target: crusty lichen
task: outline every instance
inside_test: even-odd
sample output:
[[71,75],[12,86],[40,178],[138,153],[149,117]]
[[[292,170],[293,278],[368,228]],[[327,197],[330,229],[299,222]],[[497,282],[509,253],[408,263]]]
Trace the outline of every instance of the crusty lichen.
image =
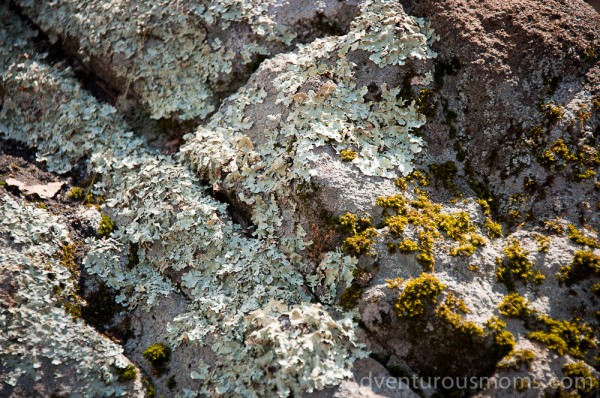
[[[253,217],[256,226],[255,237],[248,237],[244,229],[230,220],[225,205],[208,196],[206,186],[181,162],[148,149],[141,139],[134,137],[112,107],[103,105],[79,88],[78,82],[58,65],[48,65],[38,55],[22,56],[24,49],[0,47],[8,54],[1,70],[5,89],[15,93],[4,105],[0,113],[2,133],[37,148],[38,158],[46,160],[49,170],[67,172],[82,158],[87,158],[90,173],[101,177],[91,190],[106,197],[102,210],[118,227],[102,239],[88,238],[85,243],[90,249],[84,262],[85,269],[116,292],[116,302],[129,307],[154,305],[159,296],[185,289],[188,306],[170,322],[165,340],[175,350],[184,339],[193,347],[208,345],[219,356],[210,368],[210,376],[198,392],[209,396],[230,391],[249,396],[264,395],[266,391],[286,397],[291,390],[298,394],[339,382],[349,376],[352,363],[365,354],[354,333],[355,324],[344,314],[330,315],[327,308],[311,304],[304,288],[305,279],[300,271],[312,269],[301,253],[310,244],[302,227],[298,225],[292,237],[281,237],[275,232],[282,218],[274,200],[267,203],[259,196],[248,197],[247,201],[256,205]],[[347,283],[355,264],[354,260],[340,253],[334,252],[325,256],[311,283],[324,289],[332,297],[340,280]],[[284,347],[296,344],[299,333],[305,333],[314,347],[305,354],[306,345],[297,346],[298,354],[304,357],[302,364],[283,351],[273,360],[279,365],[290,358],[289,367],[261,363],[274,341]],[[288,191],[289,187],[270,174],[264,183]],[[299,327],[273,329],[275,323],[286,317]],[[135,265],[130,267],[129,247],[137,247]],[[79,332],[76,342],[91,338],[88,333]],[[174,270],[178,273],[178,284],[171,280]],[[254,383],[258,379],[269,380],[269,385]],[[9,217],[4,223],[14,222],[19,218]],[[252,342],[244,340],[256,331]],[[278,171],[283,164],[271,164]],[[259,177],[255,168],[251,178]],[[259,192],[278,192],[267,188]],[[36,229],[28,233],[35,239]],[[199,371],[191,377],[203,377]]]
[[63,389],[73,395],[120,396],[133,394],[131,388],[117,383],[117,378],[112,371],[114,367],[122,368],[130,365],[122,353],[122,347],[97,333],[94,329],[68,315],[59,298],[52,293],[55,287],[60,287],[62,295],[73,295],[76,291],[76,282],[72,275],[72,254],[68,230],[61,220],[42,209],[26,204],[7,195],[0,196],[0,212],[3,216],[0,222],[0,263],[16,288],[10,300],[0,313],[0,366],[3,370],[2,380],[10,386],[16,386],[26,394],[34,394],[32,380],[36,382],[49,376],[56,391]]

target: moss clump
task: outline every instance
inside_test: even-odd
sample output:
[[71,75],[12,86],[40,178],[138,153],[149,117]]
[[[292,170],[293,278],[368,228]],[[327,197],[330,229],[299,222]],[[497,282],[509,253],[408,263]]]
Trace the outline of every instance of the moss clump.
[[540,158],[540,161],[544,166],[549,167],[553,166],[560,168],[564,167],[570,162],[577,161],[577,156],[572,152],[568,148],[562,138],[560,138],[553,143],[550,148],[543,152]]
[[498,238],[503,236],[502,226],[498,223],[493,221],[490,217],[486,217],[484,224],[487,234],[490,239],[493,239]]
[[145,359],[147,360],[157,374],[161,374],[164,372],[166,364],[167,364],[170,358],[171,350],[167,345],[161,343],[157,343],[150,346],[146,348],[142,354]]
[[542,114],[550,125],[553,125],[564,118],[564,109],[559,105],[554,105],[551,101],[546,103],[545,103],[540,106]]
[[536,234],[535,237],[536,243],[537,241],[538,252],[545,253],[549,252],[550,243],[551,243],[550,239],[546,236],[540,234]]
[[406,178],[406,180],[410,182],[417,182],[420,186],[425,187],[429,185],[430,185],[430,179],[429,174],[422,170],[413,170]]
[[340,151],[340,156],[343,162],[350,162],[357,158],[358,155],[357,152],[351,149],[345,149]]
[[395,180],[395,185],[402,190],[406,190],[408,187],[407,183],[406,178],[402,177],[400,177]]
[[67,198],[76,201],[80,201],[86,204],[102,203],[102,198],[95,198],[93,194],[89,193],[86,194],[85,189],[78,187],[72,187],[66,194]]
[[583,362],[580,361],[563,365],[562,369],[565,376],[575,379],[575,387],[578,393],[585,394],[585,396],[592,396],[593,393],[598,391],[600,386],[598,379],[594,376],[587,365]]
[[[410,225],[415,229],[419,238],[417,261],[426,270],[431,271],[435,263],[433,251],[436,240],[441,239],[443,235],[459,243],[458,247],[450,249],[449,254],[471,256],[477,247],[485,244],[485,240],[475,233],[476,228],[471,221],[469,214],[463,211],[447,214],[441,212],[441,205],[431,202],[426,193],[420,192],[415,200],[409,201],[401,195],[397,195],[378,198],[376,204],[384,208],[383,213],[385,217],[384,223],[389,229],[393,238],[402,237],[406,227]],[[415,247],[411,240],[393,247],[394,251],[397,248],[403,251],[414,251]]]
[[514,335],[509,331],[506,330],[506,323],[502,321],[498,318],[494,316],[489,319],[486,323],[486,327],[494,338],[494,349],[499,352],[505,355],[513,351],[514,347],[516,343]]
[[468,309],[464,301],[458,299],[451,293],[449,293],[446,298],[445,302],[436,308],[436,315],[453,329],[463,334],[480,338],[484,336],[484,329],[472,322],[466,321],[463,318],[460,313],[467,314],[469,313]]
[[399,245],[398,243],[398,250],[403,253],[408,253],[413,251],[417,251],[419,248],[418,243],[412,240],[408,239],[404,239]]
[[346,213],[345,215],[339,218],[337,222],[350,236],[346,237],[341,248],[350,255],[357,256],[364,254],[369,254],[373,243],[373,238],[378,235],[377,231],[372,227],[370,218],[366,217],[358,217],[351,213]]
[[458,169],[455,163],[449,161],[441,164],[432,164],[428,167],[431,174],[443,187],[454,193],[458,189],[455,183],[455,179]]
[[425,314],[426,305],[432,305],[437,303],[438,297],[446,287],[438,278],[431,274],[427,273],[423,273],[418,278],[409,280],[399,296],[395,308],[397,314],[401,317],[415,317]]
[[429,118],[434,116],[437,108],[437,104],[434,100],[435,94],[433,90],[429,89],[421,89],[417,98],[416,99],[416,106],[418,111],[424,115]]
[[565,233],[566,230],[562,223],[561,223],[559,219],[555,220],[551,220],[544,222],[544,226],[546,230],[552,233],[557,235],[561,235]]
[[573,224],[568,224],[568,236],[573,242],[593,248],[600,249],[600,240],[594,238],[588,237],[576,228]]
[[130,364],[124,368],[116,368],[115,372],[118,377],[118,381],[121,382],[126,382],[135,380],[137,377],[137,369],[134,365]]
[[499,308],[502,315],[511,318],[525,318],[531,313],[527,305],[527,301],[521,296],[517,293],[513,292],[503,298],[502,302],[499,304]]
[[84,196],[85,196],[85,192],[82,188],[78,187],[72,187],[67,193],[66,195],[69,199],[77,201],[83,200]]
[[569,286],[582,280],[592,277],[596,277],[600,276],[600,256],[590,251],[577,251],[575,254],[571,264],[561,267],[560,273],[557,277],[559,281]]
[[592,328],[588,325],[577,320],[570,322],[566,320],[556,320],[544,315],[540,316],[538,315],[536,320],[541,329],[530,333],[526,336],[528,339],[540,342],[560,355],[570,355],[577,358],[582,358],[587,350],[596,346]]
[[528,254],[521,246],[519,242],[515,240],[511,240],[504,248],[505,259],[496,258],[497,265],[496,274],[498,280],[506,285],[509,290],[514,290],[515,281],[519,280],[525,283],[529,281],[533,282],[537,284],[542,283],[545,277],[539,272],[534,272],[533,267],[535,263],[527,258]]
[[497,365],[497,368],[502,369],[510,369],[519,370],[523,364],[529,369],[531,364],[535,359],[535,354],[530,350],[524,349],[522,350],[517,350],[510,353]]
[[97,232],[100,237],[107,237],[115,230],[116,226],[116,225],[112,219],[107,215],[103,213],[102,215],[101,213],[101,219],[98,230]]
[[478,198],[476,201],[482,208],[483,214],[487,216],[490,216],[491,214],[491,207],[487,199]]
[[339,304],[343,309],[348,310],[355,308],[357,304],[365,289],[363,287],[356,285],[352,285],[344,291],[340,297]]

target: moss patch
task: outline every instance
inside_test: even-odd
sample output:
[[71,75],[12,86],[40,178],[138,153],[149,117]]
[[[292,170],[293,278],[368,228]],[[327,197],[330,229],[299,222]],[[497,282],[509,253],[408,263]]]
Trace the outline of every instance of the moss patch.
[[146,348],[142,354],[143,356],[148,362],[152,367],[155,373],[160,374],[164,373],[166,365],[170,359],[171,352],[170,348],[166,345],[162,343],[158,343],[150,346]]
[[600,277],[600,256],[590,251],[577,251],[575,254],[571,264],[561,267],[560,274],[557,276],[559,281],[569,286],[580,281],[593,277]]

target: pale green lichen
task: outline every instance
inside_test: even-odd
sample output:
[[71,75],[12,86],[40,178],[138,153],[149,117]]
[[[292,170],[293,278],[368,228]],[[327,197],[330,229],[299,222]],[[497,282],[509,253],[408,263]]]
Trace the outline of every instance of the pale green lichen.
[[131,364],[124,356],[122,347],[113,342],[79,320],[75,320],[67,314],[58,297],[52,293],[59,285],[63,294],[75,294],[76,286],[69,269],[61,263],[59,254],[65,242],[70,240],[67,228],[61,220],[44,210],[4,195],[0,199],[0,247],[0,261],[3,275],[8,276],[16,290],[0,312],[0,366],[3,370],[0,381],[16,387],[25,393],[33,393],[32,381],[36,383],[49,376],[56,391],[66,391],[72,396],[123,396],[132,394],[131,388],[117,383],[118,378],[113,371],[114,367],[123,368]]
[[[51,171],[68,171],[80,158],[87,157],[90,172],[102,177],[92,190],[107,197],[103,210],[119,227],[104,239],[88,238],[86,242],[90,249],[84,263],[85,269],[117,292],[117,302],[129,307],[154,305],[160,296],[185,289],[188,307],[170,322],[166,339],[174,349],[184,340],[197,347],[207,345],[219,356],[210,367],[210,378],[201,391],[186,393],[212,395],[229,391],[248,396],[265,395],[264,384],[256,385],[255,381],[268,379],[271,387],[276,386],[276,394],[287,397],[288,391],[303,392],[338,383],[349,374],[353,361],[365,355],[354,334],[355,326],[345,314],[333,317],[324,308],[308,303],[309,298],[303,289],[304,280],[301,271],[312,269],[300,253],[309,246],[303,229],[298,225],[292,238],[278,236],[276,231],[282,220],[273,201],[266,203],[258,196],[247,198],[252,203],[257,203],[253,217],[256,227],[255,238],[248,238],[244,229],[230,220],[225,205],[207,195],[207,188],[184,164],[148,149],[140,139],[135,139],[110,105],[100,106],[94,98],[79,89],[76,80],[58,66],[45,65],[42,59],[33,56],[18,64],[14,63],[1,70],[6,89],[15,93],[0,114],[3,132],[34,147],[47,161]],[[348,283],[356,261],[335,252],[327,254],[311,280],[314,287],[324,286],[326,293],[333,297],[336,282]],[[288,367],[261,366],[256,353],[265,351],[274,341],[284,347],[295,346],[300,334],[305,333],[314,346],[308,351],[314,360],[292,361]],[[264,328],[282,317],[288,317],[300,325],[292,329],[282,326],[278,332],[263,333]],[[40,119],[25,120],[33,102]],[[168,271],[178,271],[181,285],[172,282]],[[128,267],[132,244],[136,253],[136,265]],[[281,187],[280,181],[270,177],[265,183]],[[276,362],[281,365],[288,356],[283,350]],[[253,344],[245,339],[254,332],[258,333]],[[304,345],[296,348],[301,356],[308,348]],[[310,325],[313,334],[301,325]],[[272,301],[282,305],[271,306]]]
[[246,25],[249,33],[253,33],[258,40],[240,48],[241,63],[250,63],[255,55],[271,54],[278,44],[290,45],[295,36],[290,28],[274,21],[276,14],[268,2],[256,0],[192,2],[177,4],[163,0],[143,3],[92,1],[84,3],[74,0],[51,3],[20,0],[19,5],[49,37],[52,42],[78,37],[79,52],[85,63],[109,58],[113,77],[126,83],[126,90],[133,91],[154,119],[168,118],[175,116],[182,119],[204,118],[215,109],[219,80],[224,76],[232,73],[236,54],[214,31],[225,30],[233,23]]

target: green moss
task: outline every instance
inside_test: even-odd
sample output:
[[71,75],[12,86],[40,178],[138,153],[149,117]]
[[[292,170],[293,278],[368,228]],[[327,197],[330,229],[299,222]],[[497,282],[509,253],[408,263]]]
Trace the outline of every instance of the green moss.
[[449,161],[444,163],[438,164],[432,164],[428,166],[430,172],[433,177],[445,188],[449,190],[453,193],[457,191],[457,187],[455,183],[455,178],[457,174],[458,169],[455,163]]
[[111,324],[117,312],[121,310],[121,306],[116,303],[113,291],[104,284],[100,284],[97,290],[93,293],[86,297],[87,305],[82,310],[82,316],[86,322],[100,330],[105,330],[107,326]]
[[413,251],[417,251],[419,248],[418,243],[412,240],[408,239],[404,239],[399,245],[398,243],[398,250],[404,253],[408,253]]
[[431,274],[427,273],[423,273],[418,278],[409,280],[399,296],[395,308],[396,312],[399,317],[416,317],[424,314],[427,305],[432,305],[437,303],[438,297],[446,287],[438,278]]
[[358,155],[357,152],[351,149],[345,149],[340,151],[340,156],[343,162],[350,162],[357,158]]
[[535,355],[532,350],[524,349],[522,350],[517,350],[512,352],[505,357],[502,362],[497,365],[498,368],[503,369],[510,369],[519,370],[524,364],[528,369],[532,363],[535,359]]
[[516,292],[513,292],[503,298],[502,302],[499,304],[499,308],[502,315],[512,318],[526,318],[530,313],[526,300]]
[[489,203],[488,200],[480,198],[479,197],[476,201],[482,208],[483,214],[487,216],[490,216],[491,214],[491,208]]
[[506,330],[506,323],[502,321],[496,317],[491,317],[486,323],[486,327],[494,339],[494,350],[498,351],[498,352],[503,354],[503,356],[513,351],[514,347],[516,343],[514,335],[510,332]]
[[416,106],[418,111],[424,115],[429,118],[433,117],[437,108],[437,105],[434,99],[435,93],[430,89],[421,89],[417,98],[416,99]]
[[493,221],[490,217],[486,217],[484,224],[487,234],[490,239],[493,239],[498,238],[503,236],[502,226],[498,223]]
[[124,368],[116,368],[115,372],[118,377],[118,381],[121,382],[126,382],[135,380],[137,377],[137,369],[134,365],[130,364]]
[[551,243],[550,239],[546,236],[540,234],[536,234],[535,237],[536,243],[537,241],[538,252],[545,253],[549,252],[550,243]]
[[569,286],[582,280],[593,277],[600,277],[600,256],[590,251],[577,251],[575,254],[571,264],[561,267],[560,273],[557,277],[559,281]]
[[549,220],[544,223],[544,225],[545,229],[554,234],[560,235],[564,234],[566,230],[562,223],[558,220]]
[[146,390],[146,397],[151,398],[155,397],[156,395],[156,390],[154,385],[150,379],[146,377],[144,377],[143,380],[143,385],[145,386]]
[[550,125],[554,125],[564,117],[564,109],[559,105],[555,105],[550,101],[545,103],[540,106],[542,114]]
[[451,248],[449,252],[450,256],[458,256],[460,255],[468,257],[472,255],[476,249],[475,245],[469,244],[465,244],[455,248]]
[[98,230],[97,232],[100,237],[107,237],[115,230],[116,226],[114,222],[109,216],[105,214],[101,214],[101,219]]
[[563,365],[563,374],[567,377],[573,378],[575,381],[575,387],[578,392],[587,396],[592,396],[593,393],[597,393],[600,387],[599,381],[598,380],[589,369],[587,365],[583,362],[580,361]]
[[347,213],[338,219],[337,223],[349,236],[346,237],[343,243],[342,248],[345,252],[351,255],[358,256],[364,254],[369,254],[373,243],[373,238],[379,234],[377,232],[372,226],[370,218],[366,217],[359,217],[351,213]]
[[346,310],[350,310],[356,307],[358,301],[364,292],[364,287],[353,284],[345,290],[340,297],[339,304],[342,308]]
[[167,345],[161,343],[157,343],[150,346],[145,349],[142,355],[148,362],[152,366],[154,370],[157,374],[161,374],[164,372],[166,364],[167,364],[170,358],[171,350]]
[[406,177],[407,181],[412,182],[417,182],[420,186],[425,187],[429,185],[430,185],[430,179],[429,174],[422,170],[414,170]]
[[400,177],[395,180],[395,185],[402,190],[406,190],[408,188],[406,178],[402,177]]
[[538,316],[536,320],[540,326],[540,330],[529,333],[526,337],[531,340],[537,341],[547,346],[560,355],[570,355],[577,358],[582,358],[589,349],[596,346],[592,328],[588,325],[577,320],[573,323],[566,320],[556,320],[546,316]]
[[573,224],[568,224],[568,236],[573,242],[587,246],[593,248],[600,249],[600,240],[594,238],[588,237],[583,233],[576,228]]
[[572,152],[571,152],[564,142],[562,138],[558,138],[540,157],[540,161],[544,166],[549,167],[553,166],[556,167],[564,167],[570,162],[577,161],[577,156]]
[[436,308],[436,315],[454,330],[466,335],[479,338],[484,337],[484,329],[474,323],[469,321],[465,321],[459,312],[466,314],[469,312],[467,307],[463,300],[458,299],[451,293],[449,293],[446,298],[445,302]]
[[82,188],[78,187],[73,187],[66,193],[67,198],[71,199],[72,200],[79,201],[83,199],[85,195],[85,191]]
[[[426,270],[431,271],[435,263],[433,251],[435,242],[445,236],[458,242],[459,246],[448,250],[451,255],[471,256],[477,247],[486,244],[485,239],[478,234],[474,233],[477,229],[470,219],[469,214],[463,211],[447,214],[441,212],[441,205],[430,201],[429,196],[424,192],[420,191],[416,200],[408,201],[401,195],[397,195],[377,198],[376,204],[383,207],[384,220],[383,224],[388,227],[393,238],[398,238],[402,236],[407,226],[411,225],[419,236],[417,262]],[[394,250],[399,249],[404,252],[416,250],[413,241],[406,241],[397,245],[393,244],[387,245]]]
[[515,281],[519,280],[525,283],[529,281],[539,283],[543,282],[544,278],[543,274],[534,272],[533,267],[535,263],[527,258],[528,254],[521,246],[519,242],[515,240],[511,240],[504,248],[505,259],[496,258],[497,265],[496,274],[498,280],[506,285],[509,290],[514,290]]

